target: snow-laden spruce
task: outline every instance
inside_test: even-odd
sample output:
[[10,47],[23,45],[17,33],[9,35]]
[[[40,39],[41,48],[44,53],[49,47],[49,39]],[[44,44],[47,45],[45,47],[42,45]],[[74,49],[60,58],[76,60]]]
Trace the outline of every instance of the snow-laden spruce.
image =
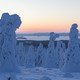
[[61,41],[57,41],[56,49],[55,53],[56,63],[55,63],[57,67],[58,68],[62,68],[63,64],[64,66],[65,57],[65,53],[66,49],[65,44]]
[[46,59],[47,53],[47,48],[44,47],[42,53],[41,60],[42,58],[42,67],[45,67],[46,63]]
[[26,62],[25,58],[25,54],[23,42],[19,42],[19,44],[17,46],[17,54],[16,52],[17,57],[17,61],[20,66],[24,66],[25,64],[25,60]]
[[62,71],[67,72],[80,72],[80,51],[79,46],[78,33],[79,32],[77,28],[79,26],[76,24],[72,24],[69,35],[69,39],[70,37],[68,48],[66,54],[66,58],[65,63],[62,69]]
[[44,44],[40,43],[37,49],[36,56],[36,66],[40,67],[41,65],[42,67],[42,58],[44,54],[43,53],[43,45]]
[[31,68],[35,67],[35,55],[34,46],[32,44],[29,48],[26,59],[26,66],[27,68]]
[[2,29],[2,34],[3,38],[2,36],[3,40],[1,44],[0,42],[1,45],[2,43],[1,57],[0,72],[1,73],[9,73],[12,72],[10,73],[15,72],[13,73],[17,72],[20,72],[18,67],[16,63],[15,57],[16,45],[16,36],[15,31],[18,27],[19,29],[19,27],[21,23],[20,17],[16,14],[10,15],[8,13],[4,13],[1,18],[0,22],[0,26]]
[[60,56],[62,53],[62,41],[57,41],[57,45],[55,51],[55,60],[56,58],[55,63],[56,67],[59,68],[60,64]]
[[55,39],[59,36],[53,32],[51,32],[50,35],[50,40],[48,46],[46,57],[46,63],[45,67],[50,68],[57,68],[56,61],[56,55],[55,52],[56,54],[55,49],[55,44],[54,43]]
[[60,58],[59,65],[60,70],[61,69],[65,62],[65,56],[66,48],[65,43],[62,42],[59,55],[59,60]]

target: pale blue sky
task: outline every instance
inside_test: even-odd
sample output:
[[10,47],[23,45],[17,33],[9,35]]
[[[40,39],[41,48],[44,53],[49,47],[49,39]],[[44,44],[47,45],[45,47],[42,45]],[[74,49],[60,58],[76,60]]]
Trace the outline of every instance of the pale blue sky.
[[[39,31],[40,32],[41,30],[45,32],[48,32],[48,30],[50,31],[54,30],[56,32],[60,30],[60,32],[63,31],[61,32],[69,31],[70,24],[74,22],[77,22],[78,24],[80,26],[80,0],[0,0],[0,15],[5,12],[10,12],[8,13],[12,14],[16,13],[20,15],[23,22],[20,29],[19,28],[18,32],[35,32]],[[49,25],[48,24],[53,26],[49,27],[51,26],[47,27],[49,28],[45,28],[46,25]],[[59,24],[59,28],[57,26],[56,29],[54,25],[58,26],[57,24]],[[44,26],[45,29],[43,29],[43,25]],[[80,28],[79,26],[79,28],[80,30]],[[65,27],[62,27],[63,26]]]

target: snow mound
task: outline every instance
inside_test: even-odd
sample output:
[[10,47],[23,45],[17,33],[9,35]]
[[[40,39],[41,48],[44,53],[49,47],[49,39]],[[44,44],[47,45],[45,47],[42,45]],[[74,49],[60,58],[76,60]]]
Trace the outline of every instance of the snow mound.
[[74,76],[70,73],[65,73],[63,76],[63,77],[68,78],[72,78]]
[[8,77],[7,80],[18,80],[16,78]]
[[30,79],[25,79],[28,80],[39,80],[37,79],[32,78]]
[[52,80],[48,77],[46,76],[42,76],[44,77],[40,78],[40,80]]

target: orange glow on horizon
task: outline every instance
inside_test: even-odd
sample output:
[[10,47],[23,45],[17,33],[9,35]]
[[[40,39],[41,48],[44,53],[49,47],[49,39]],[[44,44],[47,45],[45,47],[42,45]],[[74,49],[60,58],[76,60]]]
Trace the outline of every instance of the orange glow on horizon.
[[58,25],[36,25],[30,26],[32,25],[27,26],[29,25],[23,26],[21,26],[17,31],[17,33],[31,33],[44,32],[58,32],[56,33],[61,32],[69,32],[70,25],[60,25],[56,24]]
[[[61,18],[28,18],[24,19],[24,23],[22,19],[22,24],[18,30],[15,32],[20,33],[32,33],[45,32],[59,32],[57,33],[62,32],[69,32],[70,28],[73,23],[77,23],[78,25],[79,26],[80,26],[80,24],[79,19],[75,18],[77,19],[73,18],[73,21],[71,17],[71,19],[68,19],[64,17]],[[79,28],[80,30],[80,27],[77,28]]]
[[[18,30],[15,32],[20,33],[29,33],[44,32],[69,32],[70,28],[70,27],[73,23],[77,23],[80,26],[80,9],[79,11],[80,5],[80,0],[18,0],[20,1],[16,0],[0,0],[0,15],[1,17],[2,13],[7,12],[10,14],[18,14],[21,18],[22,24]],[[4,5],[8,5],[9,6],[4,6]],[[78,28],[80,31],[80,27],[79,27]]]
[[[26,20],[23,22],[22,23],[22,24],[18,30],[15,32],[20,33],[32,33],[45,32],[58,32],[56,33],[63,32],[69,32],[70,28],[73,23],[75,23],[79,24],[77,25],[80,26],[80,23],[78,19],[77,23],[75,19],[72,21],[73,20],[68,20],[64,21],[64,19],[58,20],[60,19],[57,20],[53,19],[55,20],[51,19],[44,19],[38,18],[40,19],[30,19]],[[77,28],[79,29],[80,27]]]

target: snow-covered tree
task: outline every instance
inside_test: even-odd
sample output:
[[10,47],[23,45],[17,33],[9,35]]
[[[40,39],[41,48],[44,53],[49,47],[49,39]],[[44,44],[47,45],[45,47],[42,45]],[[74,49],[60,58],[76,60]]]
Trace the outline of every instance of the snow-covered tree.
[[80,72],[80,53],[79,46],[78,33],[79,32],[77,28],[79,26],[76,24],[72,24],[69,35],[69,39],[70,37],[68,48],[66,54],[66,58],[65,63],[62,69],[62,71],[67,72]]
[[1,21],[0,22],[0,62],[1,60],[1,53],[3,42],[3,33]]
[[44,44],[40,43],[37,49],[36,56],[36,66],[42,66],[42,62],[43,50],[43,45]]
[[64,66],[65,60],[65,54],[66,48],[65,43],[62,42],[61,45],[59,55],[59,60],[60,58],[59,63],[59,68],[62,68],[63,64]]
[[60,62],[60,55],[62,52],[62,41],[57,41],[57,45],[55,51],[55,60],[56,58],[55,63],[56,67],[59,68]]
[[50,40],[48,46],[46,58],[46,66],[44,67],[52,68],[56,68],[57,67],[55,63],[56,61],[55,46],[54,42],[55,40],[58,36],[59,35],[57,35],[53,32],[51,32],[50,35]]
[[45,67],[46,63],[47,52],[47,48],[44,47],[42,53],[42,58],[41,56],[42,62],[42,67]]
[[17,61],[20,66],[24,66],[25,64],[25,60],[26,62],[25,58],[25,54],[23,42],[19,42],[19,45],[17,47],[17,54],[16,52],[17,57]]
[[21,23],[20,17],[16,14],[12,15],[7,14],[9,13],[4,13],[1,18],[1,22],[3,25],[2,24],[3,30],[2,34],[3,32],[3,43],[1,53],[1,60],[0,69],[0,73],[6,73],[9,72],[7,73],[15,72],[13,73],[20,72],[15,60],[15,56],[16,44],[16,36],[15,31],[18,27],[19,29],[19,27]]
[[10,15],[6,16],[7,12],[6,14],[3,14],[0,20],[0,58],[1,60],[1,55],[2,47],[4,40],[3,41],[4,37],[4,31],[6,24],[5,24],[8,20],[8,16]]
[[29,48],[27,55],[26,62],[26,66],[27,68],[31,68],[35,67],[35,55],[34,46],[32,44]]

